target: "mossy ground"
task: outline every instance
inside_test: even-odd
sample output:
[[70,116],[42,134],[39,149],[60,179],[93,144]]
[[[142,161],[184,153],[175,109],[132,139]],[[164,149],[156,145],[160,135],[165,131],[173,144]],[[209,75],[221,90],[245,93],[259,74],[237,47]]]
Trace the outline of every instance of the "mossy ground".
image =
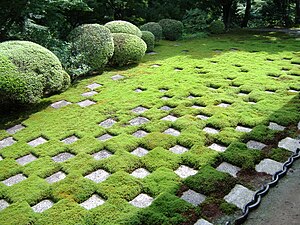
[[[155,49],[158,55],[147,55],[139,66],[105,72],[101,75],[85,79],[78,82],[66,92],[43,100],[39,108],[31,108],[25,112],[2,116],[2,130],[0,130],[0,141],[10,135],[4,130],[20,122],[27,127],[12,136],[18,143],[0,150],[0,154],[4,159],[0,161],[1,181],[21,172],[29,178],[18,184],[8,187],[0,182],[0,197],[11,203],[9,207],[0,212],[0,224],[56,224],[194,224],[196,218],[205,216],[199,207],[195,207],[179,198],[178,191],[183,184],[209,197],[202,207],[218,203],[222,212],[231,212],[232,205],[227,206],[222,199],[230,190],[238,180],[213,168],[221,159],[246,169],[252,169],[264,157],[279,159],[287,153],[277,148],[267,154],[245,148],[245,143],[249,140],[255,140],[270,144],[278,132],[266,128],[271,121],[287,127],[300,121],[299,109],[299,93],[289,91],[300,91],[300,63],[299,42],[293,37],[269,33],[257,34],[248,32],[222,35],[199,39],[174,42],[162,41]],[[95,82],[103,85],[95,90],[100,93],[88,98],[97,104],[84,108],[74,103],[87,99],[80,94],[89,91],[86,86]],[[139,209],[127,203],[141,193],[146,193],[155,199],[152,205],[145,209]],[[95,192],[106,201],[103,205],[88,211],[77,204],[86,200]],[[130,111],[139,105],[149,109],[141,115],[151,121],[140,126],[130,126],[129,121],[138,116]],[[97,184],[83,177],[98,169],[103,169],[112,174],[108,179],[101,183]],[[178,177],[174,172],[181,165],[186,165],[199,171],[199,173],[185,180]],[[55,203],[53,207],[40,214],[33,212],[30,207],[44,199],[50,199]],[[66,179],[49,185],[44,179],[59,170],[67,174]],[[76,156],[62,163],[54,163],[51,158],[61,152],[69,152]],[[14,160],[30,153],[39,158],[23,167]],[[141,166],[152,173],[143,179],[133,178],[130,173]],[[114,155],[109,158],[97,161],[91,155],[103,149],[110,151]],[[51,102],[66,100],[75,104],[58,109],[47,107]],[[26,143],[40,136],[46,138],[48,142],[34,148]],[[214,142],[229,147],[223,154],[207,147]],[[185,147],[190,150],[180,155],[172,153],[169,149],[177,144]],[[110,128],[102,128],[99,123],[111,117],[118,122]],[[130,153],[138,147],[142,147],[148,150],[148,154],[140,158]],[[74,134],[80,139],[71,145],[63,144],[61,140]],[[236,125],[251,127],[253,131],[246,134],[235,130]],[[176,137],[162,133],[169,128],[174,128],[182,133]],[[207,126],[220,130],[219,134],[207,134],[202,129]],[[149,133],[146,137],[138,138],[131,135],[138,130],[143,130]],[[113,135],[112,139],[102,142],[96,138],[106,133]],[[170,114],[179,118],[174,122],[164,121],[160,119]],[[118,81],[112,81],[111,76],[121,74],[126,78]],[[224,108],[216,106],[221,103],[230,103],[230,107]],[[198,114],[209,116],[207,120],[196,118]],[[171,111],[159,110],[163,106],[172,107]],[[223,192],[219,194],[215,187],[222,187]],[[134,92],[138,88],[143,89],[140,93]],[[193,104],[204,108],[192,108]],[[166,100],[160,99],[164,96],[170,97]],[[161,67],[151,67],[158,63]]]

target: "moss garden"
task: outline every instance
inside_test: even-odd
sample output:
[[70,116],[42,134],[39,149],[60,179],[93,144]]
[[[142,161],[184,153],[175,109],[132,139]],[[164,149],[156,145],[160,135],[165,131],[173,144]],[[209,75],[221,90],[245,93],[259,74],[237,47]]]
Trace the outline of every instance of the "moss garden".
[[[77,80],[64,92],[45,93],[49,79],[36,76],[37,67],[31,71],[17,68],[27,66],[12,59],[0,49],[0,63],[10,68],[15,75],[21,70],[29,76],[15,76],[25,86],[30,75],[40,89],[22,90],[36,100],[31,92],[38,92],[38,96],[44,96],[37,104],[23,107],[21,111],[2,111],[0,133],[0,225],[25,225],[29,224],[44,225],[102,224],[113,225],[125,224],[132,225],[178,224],[191,225],[201,218],[215,224],[221,224],[241,214],[241,210],[225,198],[236,185],[242,185],[252,191],[258,190],[261,184],[269,180],[272,176],[255,171],[255,166],[264,159],[272,159],[283,163],[291,153],[278,147],[278,141],[285,137],[295,135],[299,120],[300,63],[299,40],[289,35],[274,33],[257,33],[249,31],[238,31],[195,39],[181,39],[176,41],[160,40],[152,52],[146,53],[146,43],[140,38],[142,34],[138,28],[127,23],[123,30],[118,28],[119,21],[99,28],[114,30],[114,34],[103,37],[111,45],[114,38],[114,47],[102,54],[101,45],[99,49],[100,60],[93,59],[92,67],[97,69],[97,62],[107,62],[111,66],[99,75],[87,76]],[[224,161],[240,171],[233,175],[217,169]],[[250,140],[265,144],[263,150],[251,149],[248,144]],[[178,29],[170,29],[172,33],[167,37],[172,40],[181,35],[180,24]],[[59,73],[59,82],[55,90],[63,88],[63,73]],[[270,129],[270,122],[287,128],[283,130]],[[149,40],[153,46],[155,33]],[[77,36],[80,42],[87,36]],[[81,55],[88,47],[78,50]],[[56,69],[60,70],[60,64],[55,63]],[[95,55],[89,54],[86,61]],[[23,100],[26,105],[32,102]]]

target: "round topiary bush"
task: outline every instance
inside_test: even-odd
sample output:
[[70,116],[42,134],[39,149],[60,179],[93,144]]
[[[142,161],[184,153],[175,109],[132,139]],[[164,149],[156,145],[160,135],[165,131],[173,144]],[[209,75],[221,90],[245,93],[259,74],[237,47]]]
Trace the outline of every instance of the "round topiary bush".
[[5,57],[7,57],[10,61],[15,66],[17,71],[26,79],[30,76],[37,77],[42,84],[43,95],[47,95],[59,92],[66,88],[70,83],[70,78],[63,69],[61,64],[59,60],[52,52],[45,48],[39,45],[32,42],[26,41],[8,41],[0,43],[0,54]]
[[162,28],[159,24],[159,23],[154,22],[150,22],[148,23],[147,23],[141,26],[140,29],[143,31],[148,31],[152,33],[155,37],[155,40],[157,43],[160,39],[161,41],[162,35]]
[[165,39],[173,41],[177,40],[182,37],[183,31],[183,23],[180,21],[172,19],[163,19],[159,21],[160,26],[161,25],[163,33],[163,35],[165,38]]
[[155,37],[151,32],[147,31],[142,31],[142,38],[146,44],[147,46],[147,52],[149,52],[153,51],[155,43]]
[[122,66],[133,63],[138,63],[142,58],[145,54],[147,47],[146,43],[140,38],[135,35],[128,34],[124,33],[114,33],[113,36],[114,44],[115,48],[114,50],[114,54],[111,60],[111,64],[113,65]]
[[117,21],[112,21],[105,24],[104,26],[110,30],[112,34],[113,33],[125,33],[135,35],[141,38],[142,34],[140,29],[138,27],[133,24],[129,22],[120,20],[115,20]]
[[114,51],[113,39],[111,33],[109,29],[101,25],[97,24],[86,24],[80,26],[76,28],[70,33],[69,38],[72,43],[73,52],[75,52],[76,57],[80,56],[76,66],[78,68],[82,68],[84,64],[90,68],[86,72],[90,70],[100,70],[104,68],[104,67],[112,56]]
[[213,21],[209,26],[209,29],[212,34],[220,34],[224,32],[225,28],[225,26],[223,22],[219,20],[215,20],[217,21]]

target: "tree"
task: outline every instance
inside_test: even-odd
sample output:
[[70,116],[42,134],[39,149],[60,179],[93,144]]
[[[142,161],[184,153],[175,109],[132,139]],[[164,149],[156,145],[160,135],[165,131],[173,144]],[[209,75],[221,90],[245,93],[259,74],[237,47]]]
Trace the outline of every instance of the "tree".
[[241,27],[247,27],[249,19],[250,19],[250,15],[252,3],[252,0],[246,0],[246,7],[244,17],[242,22]]

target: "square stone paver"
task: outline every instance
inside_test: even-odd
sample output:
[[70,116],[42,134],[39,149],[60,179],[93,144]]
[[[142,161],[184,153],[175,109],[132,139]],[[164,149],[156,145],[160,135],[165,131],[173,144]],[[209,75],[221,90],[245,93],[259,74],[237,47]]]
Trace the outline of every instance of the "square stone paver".
[[229,203],[236,205],[238,208],[243,209],[246,204],[251,201],[255,193],[256,192],[252,191],[241,185],[237,184],[231,191],[229,194],[224,197],[225,201],[226,201]]
[[172,108],[168,106],[163,106],[159,109],[161,110],[168,111],[172,110]]
[[71,144],[77,141],[78,140],[80,139],[74,135],[71,136],[66,138],[61,141],[62,142],[66,144]]
[[140,106],[137,107],[131,110],[133,113],[137,114],[141,114],[148,110],[147,108]]
[[209,148],[216,151],[221,152],[222,152],[226,151],[227,147],[214,143],[209,146],[207,147]]
[[63,162],[69,159],[74,157],[74,155],[70,153],[66,152],[62,153],[61,153],[53,157],[52,156],[52,160],[55,162],[59,162],[57,163]]
[[8,207],[9,205],[9,203],[3,199],[0,199],[0,211],[1,211]]
[[150,206],[153,201],[153,198],[147,195],[142,193],[143,194],[140,194],[131,201],[129,203],[134,206],[140,208],[145,208],[149,206]]
[[169,128],[162,133],[174,136],[179,136],[180,134],[180,132],[179,131],[172,128]]
[[95,160],[100,160],[108,158],[113,155],[112,154],[112,153],[106,150],[102,150],[98,152],[93,154],[92,156],[93,156]]
[[198,206],[199,205],[203,202],[205,201],[206,197],[206,196],[196,192],[190,189],[187,191],[183,192],[183,196],[182,194],[181,199],[182,199],[194,205],[194,206]]
[[210,118],[209,116],[199,114],[199,115],[196,116],[196,118],[198,118],[202,120],[206,120]]
[[134,126],[138,126],[146,123],[150,121],[150,120],[144,117],[139,117],[135,118],[129,121],[130,125]]
[[16,160],[17,162],[18,163],[23,166],[37,159],[37,157],[33,156],[35,155],[29,154],[27,155],[26,155],[22,157],[21,157]]
[[160,64],[152,64],[151,67],[153,68],[157,68],[161,66]]
[[161,120],[174,122],[175,121],[178,119],[177,117],[170,115],[167,116],[162,118]]
[[274,90],[266,90],[265,93],[272,94],[276,93],[275,92]]
[[229,173],[231,176],[236,177],[237,177],[237,173],[242,169],[238,167],[233,165],[226,162],[223,162],[215,169],[221,172]]
[[141,179],[149,175],[150,173],[149,171],[143,168],[139,168],[135,170],[130,174],[133,176],[137,178],[140,178]]
[[97,138],[98,140],[102,141],[106,141],[112,138],[113,138],[113,136],[109,134],[105,134]]
[[108,119],[107,119],[103,121],[98,125],[101,126],[104,128],[109,128],[113,126],[116,122],[116,121],[110,118]]
[[218,134],[220,131],[216,129],[210,127],[206,127],[202,130],[205,132],[211,134]]
[[115,81],[118,80],[126,78],[125,77],[119,74],[117,74],[111,77],[111,79]]
[[199,219],[194,225],[213,225],[213,224],[203,219]]
[[260,162],[260,163],[255,166],[255,170],[258,172],[263,172],[272,175],[279,171],[283,169],[283,163],[281,163],[271,159],[265,159]]
[[70,104],[71,104],[73,103],[63,100],[56,102],[52,104],[51,103],[51,107],[56,108],[54,109],[58,109],[66,106]]
[[49,200],[46,199],[31,207],[33,210],[33,211],[37,213],[41,213],[50,208],[53,206],[53,202]]
[[197,98],[193,95],[190,95],[186,98],[191,99]]
[[134,137],[141,138],[146,136],[147,135],[149,134],[147,132],[142,130],[139,130],[137,131],[132,134]]
[[198,171],[184,165],[181,165],[175,172],[178,176],[182,178],[186,178],[190,176],[195,175]]
[[184,147],[179,145],[175,145],[175,146],[169,149],[170,151],[176,154],[183,154],[183,153],[188,151],[190,149],[188,149]]
[[33,146],[31,147],[36,147],[47,142],[47,140],[46,139],[42,137],[39,137],[35,139],[29,142],[28,141],[28,145]]
[[66,174],[64,172],[60,171],[59,171],[55,173],[45,179],[49,184],[51,184],[57,182],[66,178]]
[[224,108],[226,108],[230,106],[232,104],[225,103],[221,103],[218,105],[217,106]]
[[299,131],[300,129],[300,122],[299,122],[297,127],[298,129]]
[[292,152],[296,152],[297,148],[300,148],[300,140],[295,139],[288,137],[282,140],[278,143],[278,147],[283,148]]
[[171,99],[171,98],[167,96],[164,96],[160,98],[163,100],[167,100]]
[[155,55],[159,53],[153,51],[151,52],[146,53],[146,54],[151,55]]
[[7,137],[9,138],[6,138],[0,141],[0,149],[13,145],[13,144],[17,142],[11,137]]
[[138,88],[134,90],[136,91],[135,92],[139,93],[143,92],[143,90],[139,88]]
[[133,152],[132,150],[131,154],[135,155],[139,157],[142,157],[149,153],[149,151],[141,147],[136,148]]
[[92,83],[94,84],[91,84],[87,86],[86,87],[92,90],[96,89],[97,88],[102,86],[103,85],[96,83]]
[[237,126],[235,130],[239,132],[243,132],[248,133],[252,131],[252,129],[248,127],[241,126]]
[[194,105],[190,107],[196,109],[202,109],[206,107],[204,106],[198,105]]
[[90,198],[80,204],[83,207],[88,210],[95,208],[105,203],[106,202],[97,195],[98,194],[93,194]]
[[11,186],[20,182],[28,178],[26,177],[22,174],[18,174],[16,175],[11,177],[1,182],[7,186]]
[[16,125],[6,130],[8,133],[12,135],[24,129],[26,127],[20,124],[19,124],[17,125]]
[[266,148],[266,145],[260,142],[255,141],[251,140],[249,141],[248,141],[246,145],[247,145],[247,148],[251,149],[262,150],[265,146]]
[[85,176],[85,178],[87,178],[97,183],[99,183],[105,181],[110,175],[111,174],[107,172],[104,170],[101,169],[97,170]]
[[86,92],[81,94],[81,96],[86,97],[90,97],[95,95],[99,93],[95,91],[89,91],[91,92]]
[[88,106],[96,104],[96,103],[90,100],[86,100],[76,103],[81,107],[88,107]]
[[163,88],[158,91],[163,92],[167,92],[168,90],[169,89],[165,89]]
[[2,156],[0,154],[0,161],[3,160]]
[[285,127],[273,122],[270,122],[268,128],[272,130],[281,131],[282,131],[286,128]]

